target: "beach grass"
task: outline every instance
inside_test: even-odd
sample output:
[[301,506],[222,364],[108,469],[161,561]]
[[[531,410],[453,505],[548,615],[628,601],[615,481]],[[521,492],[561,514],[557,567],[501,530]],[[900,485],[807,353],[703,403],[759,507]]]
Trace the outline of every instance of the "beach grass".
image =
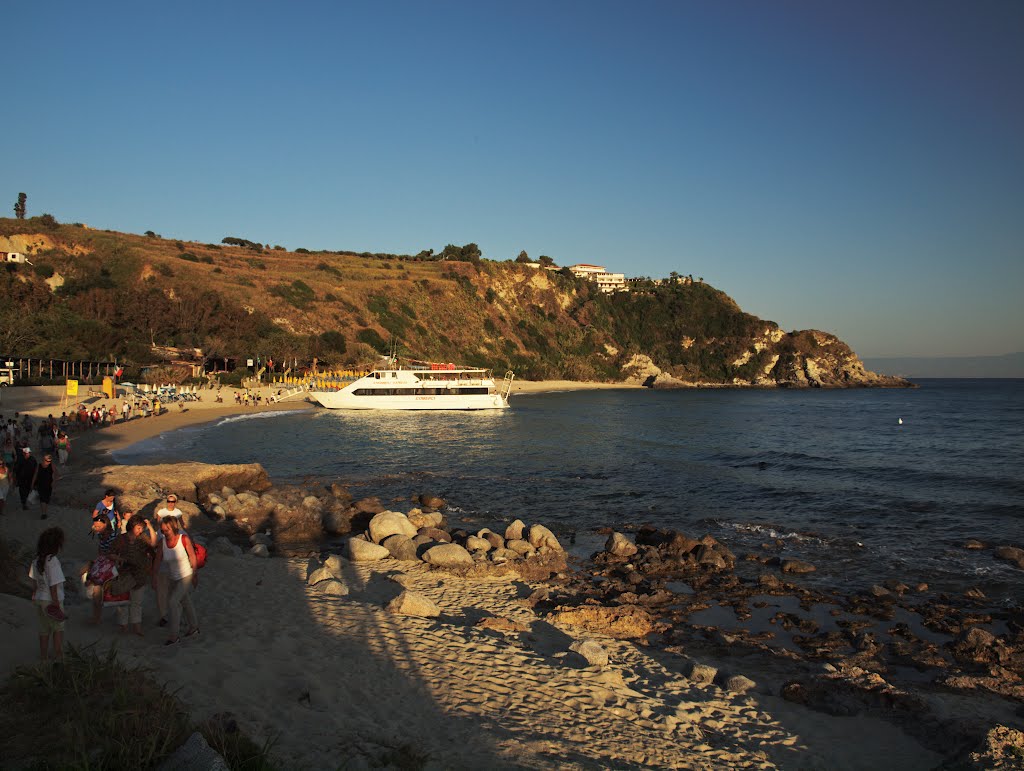
[[196,730],[202,731],[210,746],[222,754],[231,768],[258,771],[274,768],[269,759],[270,742],[261,747],[236,730],[228,731],[211,723],[195,727],[180,699],[141,668],[129,669],[119,660],[115,646],[103,655],[91,648],[67,647],[63,663],[52,663],[18,668],[0,690],[0,757],[15,767],[38,768],[152,768],[172,753]]

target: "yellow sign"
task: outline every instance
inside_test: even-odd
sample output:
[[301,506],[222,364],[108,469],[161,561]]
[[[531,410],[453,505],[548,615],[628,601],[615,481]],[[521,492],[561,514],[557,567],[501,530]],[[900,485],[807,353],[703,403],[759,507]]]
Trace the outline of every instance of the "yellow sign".
[[74,380],[68,379],[66,385],[66,394],[69,396],[78,396],[78,388],[79,384],[78,380]]
[[114,390],[113,379],[110,377],[104,377],[102,382],[102,386],[101,391],[109,398],[114,398]]

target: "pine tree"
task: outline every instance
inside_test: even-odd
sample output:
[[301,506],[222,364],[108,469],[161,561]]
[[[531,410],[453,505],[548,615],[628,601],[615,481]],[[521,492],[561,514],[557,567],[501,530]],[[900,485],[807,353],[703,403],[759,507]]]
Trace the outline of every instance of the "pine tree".
[[24,219],[26,215],[26,205],[27,197],[26,193],[22,192],[18,194],[18,200],[14,207],[14,211],[17,219]]

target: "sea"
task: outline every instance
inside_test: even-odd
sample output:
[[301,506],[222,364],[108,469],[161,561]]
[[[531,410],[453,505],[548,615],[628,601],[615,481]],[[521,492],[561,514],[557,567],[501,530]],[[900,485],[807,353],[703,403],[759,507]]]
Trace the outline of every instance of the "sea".
[[189,459],[212,463],[262,463],[274,481],[318,486],[340,481],[358,497],[375,494],[389,507],[407,511],[418,493],[439,494],[449,502],[449,519],[471,528],[499,529],[514,518],[546,524],[580,557],[601,547],[607,527],[629,533],[644,525],[676,529],[696,538],[711,533],[739,555],[764,552],[807,560],[819,569],[803,580],[822,589],[864,587],[892,579],[949,593],[979,587],[996,607],[1024,603],[1024,571],[993,558],[992,549],[965,550],[965,540],[1024,547],[1024,380],[928,379],[911,389],[774,390],[726,389],[566,391],[513,395],[510,410],[471,412],[371,412],[303,410],[237,416],[160,435],[116,452],[119,463],[145,464]]

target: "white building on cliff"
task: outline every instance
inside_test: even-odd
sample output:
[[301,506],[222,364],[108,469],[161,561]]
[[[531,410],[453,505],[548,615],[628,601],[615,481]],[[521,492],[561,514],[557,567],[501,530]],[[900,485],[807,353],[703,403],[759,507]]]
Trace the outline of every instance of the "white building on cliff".
[[575,264],[568,268],[574,275],[597,283],[601,291],[608,293],[625,290],[626,286],[625,276],[621,273],[608,273],[603,266],[584,264]]

